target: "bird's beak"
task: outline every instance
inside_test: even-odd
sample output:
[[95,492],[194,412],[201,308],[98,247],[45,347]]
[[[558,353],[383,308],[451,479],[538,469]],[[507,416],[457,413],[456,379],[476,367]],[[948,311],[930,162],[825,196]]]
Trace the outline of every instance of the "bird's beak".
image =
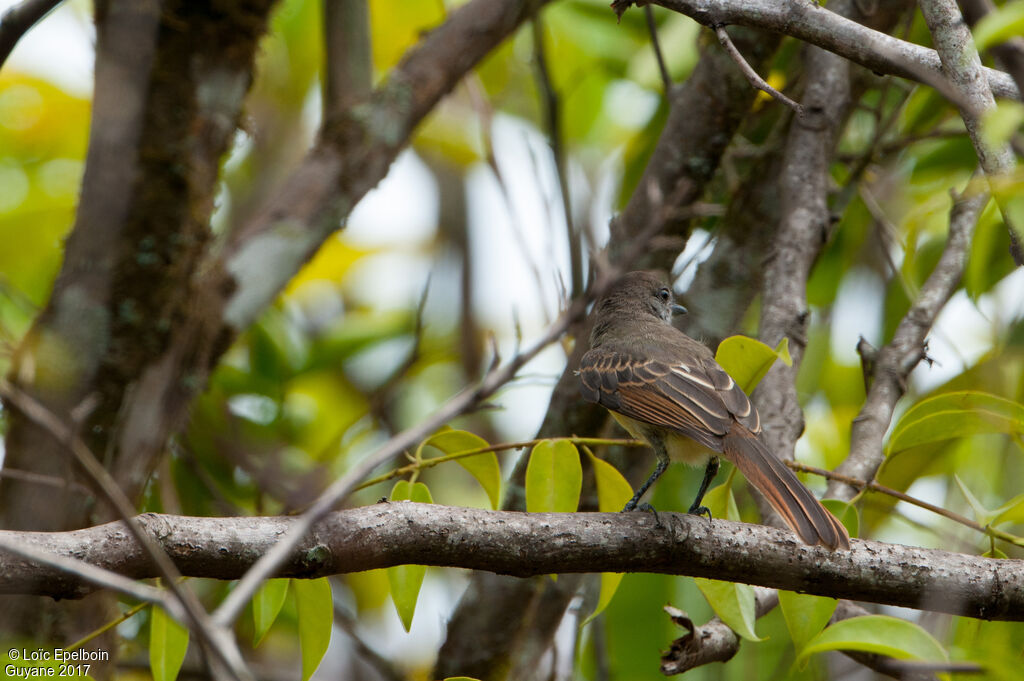
[[689,314],[687,310],[684,306],[677,304],[673,304],[671,308],[673,315],[684,315]]

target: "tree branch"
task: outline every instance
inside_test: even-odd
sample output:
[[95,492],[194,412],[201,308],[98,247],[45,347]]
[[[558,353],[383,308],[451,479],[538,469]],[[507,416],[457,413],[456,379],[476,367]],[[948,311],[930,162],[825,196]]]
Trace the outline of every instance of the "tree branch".
[[[988,199],[988,193],[975,193],[956,198],[952,209],[947,243],[939,260],[923,286],[919,296],[900,322],[891,341],[880,350],[875,363],[874,378],[866,397],[864,405],[852,424],[850,454],[836,470],[838,474],[866,481],[872,480],[884,458],[883,441],[897,403],[906,390],[906,378],[925,355],[925,338],[936,318],[960,281],[976,222]],[[849,500],[858,492],[857,488],[837,481],[831,481],[825,494],[830,497]]]
[[[894,75],[933,85],[947,96],[955,96],[946,85],[940,58],[936,51],[878,32],[845,18],[813,2],[777,2],[773,0],[653,0],[655,4],[686,15],[706,26],[713,27],[724,24],[735,24],[759,28],[791,36],[835,53],[881,74]],[[1020,93],[1012,78],[1006,73],[986,68],[984,73],[995,96],[1019,100]],[[624,0],[613,4],[618,10],[633,2]]]
[[18,42],[32,27],[60,4],[63,0],[22,0],[24,1],[6,10],[0,18],[0,67],[1,69]]
[[[757,525],[706,519],[678,513],[519,513],[401,502],[379,504],[332,513],[314,526],[287,554],[276,575],[308,578],[407,564],[471,568],[524,577],[557,573],[640,571],[709,577],[841,598],[847,598],[995,620],[1024,621],[1024,561],[996,559],[854,539],[851,551],[834,551],[802,544],[791,532]],[[184,575],[233,580],[250,571],[256,560],[300,524],[296,517],[207,518],[144,514],[136,520],[170,555]],[[120,520],[86,529],[57,533],[0,532],[0,537],[82,560],[137,580],[155,575],[151,562]],[[0,593],[29,592],[62,597],[81,597],[90,587],[43,565],[26,565],[0,553]]]
[[[953,85],[960,93],[964,104],[960,106],[960,113],[983,170],[990,183],[1010,175],[1016,167],[1016,157],[1008,143],[1000,146],[987,139],[982,130],[982,117],[995,109],[995,100],[983,73],[981,60],[975,48],[970,28],[966,24],[955,0],[922,0],[920,6],[942,62],[943,69]],[[1024,249],[1019,241],[1018,232],[998,193],[993,191],[1003,215],[1003,219],[1009,234],[1011,255],[1018,266],[1024,266]]]

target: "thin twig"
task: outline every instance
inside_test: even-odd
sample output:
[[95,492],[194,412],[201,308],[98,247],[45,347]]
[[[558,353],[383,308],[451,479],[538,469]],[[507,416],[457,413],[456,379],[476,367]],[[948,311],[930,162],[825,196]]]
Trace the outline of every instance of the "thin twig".
[[730,56],[734,60],[753,87],[764,92],[791,109],[800,117],[804,118],[804,110],[802,105],[791,99],[768,84],[749,64],[736,47],[723,26],[716,26],[714,30],[720,42]]
[[842,474],[793,461],[784,461],[786,465],[797,471],[818,475],[830,480],[835,480],[862,490],[866,489],[879,492],[923,509],[930,511],[962,525],[992,537],[1000,539],[1019,546],[1024,546],[1024,539],[989,526],[984,526],[962,515],[944,508],[916,498],[904,493],[873,481],[867,482]]
[[9,8],[0,19],[0,69],[2,67],[18,42],[34,25],[60,4],[62,0],[25,0],[19,4]]
[[572,277],[572,295],[579,295],[584,288],[582,258],[582,250],[580,234],[574,225],[565,146],[562,132],[560,99],[554,87],[549,70],[544,42],[544,31],[540,12],[532,20],[535,71],[539,89],[542,95],[549,142],[554,159],[567,233]]
[[657,33],[657,27],[652,7],[649,4],[644,6],[644,11],[653,49],[661,77],[665,94],[668,95],[673,83],[664,59]]
[[80,560],[55,554],[25,543],[14,541],[6,537],[0,536],[0,550],[17,555],[41,565],[49,565],[91,584],[120,593],[143,602],[158,604],[178,619],[185,618],[185,611],[177,600],[169,599],[166,592],[135,581],[119,574]]
[[138,522],[133,506],[111,475],[96,458],[88,447],[66,422],[28,394],[10,384],[4,379],[0,379],[0,395],[32,421],[46,430],[66,447],[123,521],[129,532],[143,548],[166,581],[170,591],[181,605],[185,621],[223,666],[222,671],[237,679],[252,679],[251,675],[229,631],[218,627],[213,623],[193,592],[182,584],[180,573],[164,551]]

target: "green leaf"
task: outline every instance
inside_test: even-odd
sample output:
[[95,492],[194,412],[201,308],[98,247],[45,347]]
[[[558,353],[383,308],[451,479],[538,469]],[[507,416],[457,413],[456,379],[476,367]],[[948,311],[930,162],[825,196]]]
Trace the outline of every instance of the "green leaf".
[[905,413],[893,430],[889,441],[887,455],[891,456],[915,446],[978,434],[989,433],[1021,434],[1024,430],[1024,405],[987,393],[975,391],[961,391],[941,394],[918,402]]
[[984,140],[994,147],[1000,147],[1006,145],[1019,128],[1024,119],[1024,105],[1018,102],[999,101],[995,107],[984,114],[982,121],[982,132]]
[[1024,34],[1024,2],[1017,0],[996,8],[981,19],[974,28],[974,37],[977,49],[982,50],[992,45],[1006,41],[1010,38]]
[[[411,627],[419,594],[426,571],[426,567],[422,565],[400,565],[386,569],[392,598],[404,629],[408,632]],[[414,483],[403,480],[396,482],[390,497],[391,501],[412,501],[422,503],[433,503],[431,495],[426,485],[420,482]]]
[[259,645],[278,615],[286,597],[290,579],[285,578],[266,580],[255,595],[252,602],[254,623],[254,647]]
[[784,337],[775,349],[755,339],[738,335],[724,339],[718,346],[715,359],[747,394],[755,388],[777,359],[792,367],[792,360],[788,350],[788,338]]
[[[593,466],[597,490],[599,510],[603,512],[619,512],[631,498],[633,494],[631,485],[614,466],[603,460],[598,458],[587,450],[588,455]],[[598,602],[594,610],[580,626],[586,625],[600,614],[610,603],[623,577],[623,573],[601,573],[600,588]]]
[[296,604],[302,665],[302,681],[308,681],[319,665],[328,648],[333,622],[333,607],[331,587],[327,577],[316,579],[291,579],[291,585]]
[[527,468],[525,482],[526,505],[528,512],[575,512],[578,506],[582,485],[582,468],[577,448],[573,443],[563,440],[556,441],[544,440],[533,448]]
[[859,527],[860,521],[856,507],[844,501],[836,499],[821,499],[822,505],[832,513],[846,528],[851,537],[859,536]]
[[755,597],[753,589],[750,585],[699,578],[695,578],[694,581],[708,602],[722,621],[741,637],[753,641],[763,640],[754,632],[755,618]]
[[835,650],[853,650],[886,655],[900,659],[913,659],[934,662],[948,662],[948,656],[938,641],[918,625],[892,617],[879,615],[869,615],[840,621],[827,628],[807,643],[798,655],[797,662],[801,662],[812,654]]
[[[493,451],[458,459],[457,463],[467,470],[479,483],[487,493],[493,509],[499,508],[501,488],[501,471],[497,456]],[[431,446],[449,455],[486,448],[490,443],[469,431],[446,429],[434,434],[419,447]]]
[[601,512],[617,512],[622,510],[627,502],[632,498],[633,492],[631,485],[617,469],[606,461],[598,458],[588,451],[588,455],[592,464],[594,471],[598,497],[598,507]]
[[1020,494],[993,511],[994,517],[991,522],[992,525],[997,525],[1005,522],[1024,523],[1024,494]]
[[189,640],[189,631],[173,619],[161,607],[153,605],[151,613],[149,655],[151,671],[154,681],[174,681],[178,674],[186,654]]
[[795,647],[798,652],[816,635],[825,627],[838,604],[838,600],[830,598],[779,590],[779,595],[782,612]]
[[708,491],[705,496],[702,502],[710,511],[713,518],[721,518],[733,521],[740,521],[740,516],[734,496],[732,492],[730,483],[727,481]]

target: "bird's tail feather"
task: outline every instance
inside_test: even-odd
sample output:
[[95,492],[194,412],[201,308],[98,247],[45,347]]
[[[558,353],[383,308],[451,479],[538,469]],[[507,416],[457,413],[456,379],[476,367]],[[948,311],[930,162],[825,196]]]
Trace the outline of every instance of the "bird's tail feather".
[[844,526],[822,505],[785,464],[771,453],[757,437],[735,422],[723,441],[723,455],[737,467],[740,471],[765,497],[792,530],[808,545],[821,544],[831,549],[850,549],[849,536]]

